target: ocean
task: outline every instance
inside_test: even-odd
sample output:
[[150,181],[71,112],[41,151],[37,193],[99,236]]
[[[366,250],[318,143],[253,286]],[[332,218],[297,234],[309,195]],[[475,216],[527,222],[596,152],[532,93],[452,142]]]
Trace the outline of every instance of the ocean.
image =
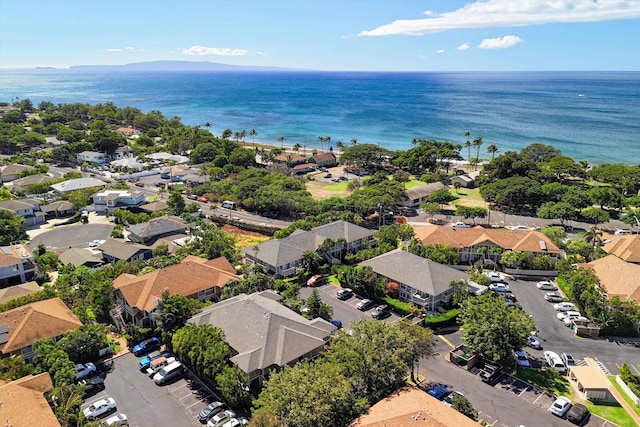
[[[373,143],[393,150],[411,148],[413,138],[444,140],[464,144],[466,130],[471,133],[471,140],[481,135],[484,142],[479,157],[491,158],[485,147],[496,143],[500,152],[517,151],[534,142],[552,145],[576,160],[586,160],[592,164],[613,163],[640,165],[640,72],[521,72],[485,73],[289,72],[130,72],[63,70],[6,70],[0,70],[0,101],[30,98],[35,105],[44,100],[60,103],[102,103],[110,101],[119,106],[134,106],[145,112],[158,109],[167,117],[179,116],[188,125],[212,124],[210,130],[219,135],[225,127],[235,131],[256,129],[255,140],[279,145],[278,137],[285,136],[284,146],[297,144],[326,149],[328,144],[318,142],[318,136],[330,136],[333,149],[338,140],[349,146],[354,137],[358,143]],[[461,153],[466,159],[468,151],[463,148]]]

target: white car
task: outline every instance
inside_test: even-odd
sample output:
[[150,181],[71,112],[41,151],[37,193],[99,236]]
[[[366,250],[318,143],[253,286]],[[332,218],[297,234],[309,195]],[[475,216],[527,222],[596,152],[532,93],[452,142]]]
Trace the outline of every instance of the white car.
[[451,227],[456,228],[470,228],[470,225],[467,224],[463,222],[458,221],[460,222],[455,222],[451,224]]
[[508,285],[501,283],[492,283],[489,287],[491,291],[499,292],[503,292],[510,293],[511,291],[510,287]]
[[236,413],[232,410],[226,410],[217,414],[208,421],[207,427],[218,427],[227,423],[231,419],[236,417]]
[[563,321],[567,318],[576,318],[581,317],[580,313],[576,311],[565,311],[557,314],[557,318],[562,321]]
[[618,236],[621,235],[628,235],[632,234],[632,231],[628,229],[619,229],[614,232],[614,235]]
[[546,290],[553,291],[557,290],[557,288],[552,282],[546,281],[541,281],[536,284],[537,288],[541,290]]
[[567,397],[559,396],[553,403],[550,407],[549,410],[551,413],[559,417],[563,417],[565,415],[572,405],[571,401]]
[[84,364],[77,364],[76,366],[76,370],[77,374],[76,379],[79,380],[92,375],[96,372],[96,368],[95,364],[91,363],[88,363]]
[[546,301],[551,302],[562,302],[565,298],[560,294],[556,292],[547,292],[544,297]]
[[574,311],[576,306],[572,303],[568,302],[560,302],[555,304],[554,305],[554,309],[557,311]]
[[527,339],[527,345],[535,349],[540,349],[542,348],[539,340],[533,336],[528,336]]
[[519,225],[512,227],[511,230],[516,231],[528,231],[529,229],[529,227],[525,225]]
[[121,414],[118,414],[108,418],[104,421],[104,425],[108,427],[124,427],[129,425],[127,415],[123,413],[119,413]]
[[489,278],[493,282],[499,283],[501,282],[505,282],[506,278],[501,274],[497,272],[493,271],[491,272],[485,272],[484,275]]
[[106,414],[117,410],[115,399],[108,397],[99,400],[93,403],[88,407],[83,410],[84,416],[90,421],[91,421]]

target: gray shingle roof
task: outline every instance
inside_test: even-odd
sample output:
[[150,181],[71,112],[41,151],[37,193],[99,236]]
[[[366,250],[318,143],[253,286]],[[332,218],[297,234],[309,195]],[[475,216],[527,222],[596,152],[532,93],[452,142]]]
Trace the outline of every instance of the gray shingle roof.
[[129,226],[128,228],[131,233],[143,239],[148,239],[153,237],[171,233],[184,233],[187,228],[185,221],[178,217],[172,216],[166,216],[153,219],[147,222]]
[[56,201],[46,205],[41,206],[41,210],[46,213],[58,211],[63,211],[72,210],[74,205],[70,202],[66,200],[59,200],[61,201]]
[[244,372],[249,373],[258,369],[266,369],[275,365],[282,366],[322,347],[337,327],[321,319],[308,320],[278,302],[279,295],[269,290],[248,295],[242,294],[207,307],[200,313],[191,318],[190,322],[198,324],[211,324],[222,329],[227,342],[238,354],[231,358]]
[[34,205],[24,201],[20,200],[8,200],[6,201],[0,201],[0,208],[8,210],[15,212],[19,210],[29,209],[33,209]]
[[282,239],[270,240],[257,245],[258,250],[256,255],[254,247],[246,248],[244,252],[272,266],[280,266],[301,259],[303,254],[308,251],[314,251],[328,238],[335,240],[343,238],[349,243],[373,236],[373,231],[357,225],[341,220],[311,229],[310,231],[297,230],[289,236]]
[[430,195],[431,194],[438,190],[444,189],[446,187],[440,182],[436,182],[425,185],[415,187],[405,190],[405,192],[409,200],[413,200]]
[[73,179],[54,184],[50,186],[57,192],[65,193],[83,189],[96,187],[105,186],[107,183],[98,179],[89,177],[90,178],[81,178]]
[[415,289],[431,295],[438,295],[450,288],[450,282],[454,280],[469,280],[469,275],[453,268],[399,249],[397,249],[360,263],[361,266],[370,266],[376,273],[396,282],[405,284]]
[[147,247],[133,243],[126,243],[122,241],[114,239],[106,239],[106,242],[100,245],[97,249],[101,251],[102,253],[115,258],[123,260],[128,260],[139,252],[147,250],[150,251],[151,249]]
[[103,262],[101,254],[97,254],[90,250],[85,248],[70,248],[60,255],[59,259],[64,265],[71,264],[77,267],[88,264],[100,264]]

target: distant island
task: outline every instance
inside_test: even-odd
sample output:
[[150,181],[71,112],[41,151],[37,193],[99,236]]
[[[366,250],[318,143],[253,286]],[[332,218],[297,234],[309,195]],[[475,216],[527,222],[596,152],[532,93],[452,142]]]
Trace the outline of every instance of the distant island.
[[139,71],[301,71],[303,70],[290,68],[265,66],[248,66],[234,65],[205,61],[196,62],[192,61],[165,60],[155,61],[132,63],[120,65],[82,65],[70,66],[69,68],[75,70]]
[[39,67],[35,67],[36,70],[53,70],[57,68],[55,67],[45,66],[41,66]]

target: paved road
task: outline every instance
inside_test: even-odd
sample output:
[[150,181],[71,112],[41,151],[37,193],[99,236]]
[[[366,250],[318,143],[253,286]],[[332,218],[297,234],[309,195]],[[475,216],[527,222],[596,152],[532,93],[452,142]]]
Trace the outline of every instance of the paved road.
[[114,227],[114,224],[84,224],[79,223],[75,224],[56,227],[36,236],[26,244],[30,250],[34,250],[41,243],[48,249],[54,251],[60,251],[68,249],[69,247],[84,248],[88,247],[88,243],[94,240],[102,240],[109,237]]

